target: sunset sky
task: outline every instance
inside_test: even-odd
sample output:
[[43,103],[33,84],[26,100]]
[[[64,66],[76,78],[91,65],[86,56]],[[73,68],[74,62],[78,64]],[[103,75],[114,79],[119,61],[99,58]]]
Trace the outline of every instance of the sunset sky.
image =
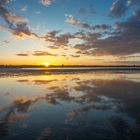
[[62,65],[60,64],[69,65],[110,65],[131,64],[140,65],[140,0],[0,0],[0,64],[21,65],[40,65],[45,63],[49,63],[53,65]]

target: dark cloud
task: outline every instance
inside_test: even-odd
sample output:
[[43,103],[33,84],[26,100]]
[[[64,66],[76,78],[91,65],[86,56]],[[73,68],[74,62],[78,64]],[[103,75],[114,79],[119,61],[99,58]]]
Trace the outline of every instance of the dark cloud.
[[29,54],[27,53],[19,53],[15,55],[19,56],[29,56]]
[[80,50],[76,53],[81,53],[83,54],[96,56],[97,54],[98,56],[105,55],[115,55],[119,56],[135,54],[140,52],[140,46],[139,48],[140,40],[140,10],[136,10],[131,17],[129,17],[126,21],[122,22],[117,22],[113,31],[107,33],[106,37],[101,33],[85,33],[81,32],[81,37],[79,32],[79,36],[84,40],[84,43],[82,44],[75,45],[74,48]]
[[29,80],[27,79],[23,79],[21,80],[17,80],[17,82],[26,83],[24,82],[29,82]]
[[71,57],[75,57],[76,58],[80,57],[80,55],[70,55]]
[[[53,54],[46,51],[34,51],[34,53],[32,53],[32,55],[37,56],[57,56],[57,54]],[[31,54],[27,53],[19,53],[15,55],[19,56],[29,56]]]
[[[84,51],[84,53],[87,49],[88,50],[92,49],[93,46],[88,45],[84,44],[77,44],[79,45],[75,45],[74,48],[81,51],[81,52]],[[78,52],[79,52],[79,51],[78,50]]]
[[60,35],[60,30],[56,31],[52,31],[47,33],[44,37],[45,40],[49,42],[53,43],[54,47],[64,47],[68,45],[70,39],[74,38],[74,36],[69,33],[61,34]]
[[140,9],[139,9],[135,11],[134,12],[134,17],[136,18],[140,18]]
[[55,49],[59,49],[59,46],[52,45],[54,46],[46,46],[46,48]]
[[140,52],[140,46],[139,48],[140,40],[140,17],[139,15],[140,11],[136,11],[137,14],[133,15],[132,17],[128,18],[128,20],[124,22],[120,22],[116,24],[116,29],[113,36],[107,38],[102,40],[97,41],[97,45],[96,43],[97,48],[96,52],[100,52],[98,51],[102,50],[107,53],[107,52],[112,54],[123,55],[127,55],[136,53]]
[[65,33],[67,34],[63,34],[56,37],[56,41],[54,41],[54,44],[57,46],[66,46],[69,42],[69,40],[73,38],[73,35],[69,34],[71,33]]
[[14,35],[20,37],[26,37],[24,36],[33,37],[39,39],[43,39],[43,37],[41,37],[31,31],[27,23],[17,23],[17,24],[13,26],[10,28],[13,34]]
[[57,56],[57,54],[53,54],[46,51],[36,51],[31,55],[38,56]]
[[112,5],[110,9],[111,11],[111,16],[117,18],[121,17],[123,14],[124,16],[124,14],[128,8],[127,4],[127,0],[116,0]]
[[140,6],[139,3],[140,5],[140,1],[138,0],[128,0],[127,2],[129,7],[130,6],[135,5],[136,6]]
[[139,6],[140,2],[139,0],[116,0],[112,5],[110,9],[110,16],[115,18],[119,18],[123,16],[130,7],[134,6],[138,7],[140,7],[140,6]]
[[0,3],[1,6],[5,6],[4,5],[9,3],[13,0],[1,0]]

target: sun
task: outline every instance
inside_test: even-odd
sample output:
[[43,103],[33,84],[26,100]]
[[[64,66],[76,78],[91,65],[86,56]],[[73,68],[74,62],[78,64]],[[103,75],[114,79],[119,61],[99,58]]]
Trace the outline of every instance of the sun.
[[49,67],[50,65],[50,63],[49,62],[45,62],[43,63],[45,67]]

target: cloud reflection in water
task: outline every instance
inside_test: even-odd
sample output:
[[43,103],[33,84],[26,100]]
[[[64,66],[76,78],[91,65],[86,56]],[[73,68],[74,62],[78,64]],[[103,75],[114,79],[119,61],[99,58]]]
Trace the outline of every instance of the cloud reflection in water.
[[[10,133],[16,131],[18,134],[20,130],[13,128],[17,126],[22,123],[22,125],[26,124],[30,126],[22,128],[31,131],[36,128],[37,132],[32,134],[32,138],[44,139],[49,137],[51,139],[55,139],[59,138],[64,139],[68,138],[71,139],[86,139],[87,133],[90,139],[131,139],[131,138],[135,139],[139,138],[140,128],[140,116],[139,112],[140,104],[139,106],[140,96],[140,79],[139,74],[133,73],[90,73],[86,74],[81,74],[52,75],[48,76],[27,76],[29,77],[22,76],[5,78],[1,78],[0,82],[4,81],[7,82],[6,87],[1,87],[1,90],[8,94],[1,94],[1,96],[5,98],[1,99],[0,100],[1,109],[0,114],[0,135],[7,139],[16,137]],[[9,84],[12,80],[13,85],[10,88]],[[28,139],[28,134],[24,133],[25,137]],[[18,136],[22,139],[22,134]],[[2,101],[6,99],[5,103]],[[137,77],[136,81],[134,77]],[[16,92],[20,90],[20,93]],[[30,125],[32,121],[32,127]],[[37,123],[40,125],[35,125]],[[63,131],[63,134],[60,132]],[[86,124],[84,123],[86,120]],[[7,91],[5,90],[10,89]]]

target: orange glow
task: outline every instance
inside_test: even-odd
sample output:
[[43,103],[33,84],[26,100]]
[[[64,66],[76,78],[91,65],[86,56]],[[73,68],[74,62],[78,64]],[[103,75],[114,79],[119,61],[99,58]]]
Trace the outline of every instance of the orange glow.
[[45,62],[43,63],[45,67],[51,66],[50,65],[50,63],[49,62]]

